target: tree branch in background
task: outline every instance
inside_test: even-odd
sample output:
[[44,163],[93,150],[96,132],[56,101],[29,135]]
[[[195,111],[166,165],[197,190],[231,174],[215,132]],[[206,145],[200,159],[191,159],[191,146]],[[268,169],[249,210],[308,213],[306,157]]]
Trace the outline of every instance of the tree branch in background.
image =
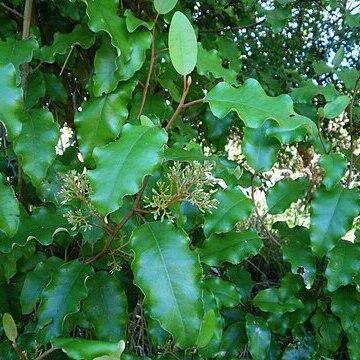
[[220,29],[205,29],[198,32],[200,33],[212,33],[231,32],[236,31],[244,29],[253,28],[265,22],[267,20],[263,19],[255,23],[247,25],[232,27],[227,27]]

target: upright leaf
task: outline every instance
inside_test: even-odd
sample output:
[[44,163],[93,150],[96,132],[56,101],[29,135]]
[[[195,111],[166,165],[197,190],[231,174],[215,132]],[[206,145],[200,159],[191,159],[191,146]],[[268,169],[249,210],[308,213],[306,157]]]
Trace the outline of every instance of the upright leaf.
[[83,103],[83,108],[81,112],[76,112],[75,121],[78,131],[78,139],[81,152],[85,160],[91,159],[92,153],[95,147],[103,146],[110,142],[115,140],[119,133],[128,116],[128,111],[127,107],[132,95],[135,86],[135,82],[127,82],[121,84],[114,92],[98,98],[91,99]]
[[196,35],[190,22],[186,16],[178,10],[174,15],[170,24],[169,37],[169,52],[171,61],[176,71],[181,75],[186,75],[192,72],[197,62],[197,52],[198,52]]
[[21,134],[14,141],[14,150],[22,159],[22,167],[24,171],[30,178],[33,184],[37,187],[46,176],[47,171],[56,157],[55,148],[59,138],[59,132],[57,127],[54,122],[52,114],[49,110],[43,108],[41,109],[31,109],[25,112],[24,115]]
[[347,162],[345,158],[340,154],[336,154],[332,153],[333,154],[325,154],[320,156],[319,162],[319,166],[324,169],[324,173],[322,181],[328,191],[337,184],[345,174],[347,166]]
[[4,331],[7,338],[11,341],[15,341],[18,335],[17,330],[16,324],[11,314],[7,313],[4,313],[3,315],[2,322]]
[[211,212],[205,215],[204,230],[206,236],[216,233],[228,232],[234,227],[237,222],[244,221],[249,217],[254,207],[252,203],[243,193],[239,188],[229,188],[222,191],[218,191],[214,197],[219,201],[218,207]]
[[67,316],[78,312],[80,308],[80,301],[87,297],[87,290],[85,286],[85,280],[93,274],[93,269],[89,266],[76,261],[71,261],[58,268],[52,275],[51,280],[42,293],[40,305],[38,309],[38,323],[37,328],[40,330],[38,334],[39,340],[45,343],[53,337],[58,337],[62,334],[64,322]]
[[83,305],[84,312],[87,318],[94,327],[94,334],[98,340],[114,341],[118,341],[126,338],[126,332],[128,316],[126,295],[125,294],[118,279],[114,276],[112,276],[105,272],[98,272],[86,280],[86,284],[89,292],[87,298],[84,300]]
[[353,277],[360,272],[360,244],[347,241],[343,240],[339,240],[335,247],[328,253],[328,257],[329,261],[326,269],[325,274],[328,280],[327,287],[329,291],[334,291],[338,288],[343,285],[343,286],[351,284]]
[[270,331],[266,322],[264,318],[258,316],[254,316],[249,313],[246,316],[246,333],[248,338],[249,344],[249,349],[253,359],[256,360],[262,360],[268,358],[269,348],[270,350],[271,335]]
[[11,237],[15,235],[18,230],[19,225],[20,221],[20,214],[19,203],[12,188],[7,186],[3,183],[3,176],[0,172],[0,229],[7,237]]
[[22,126],[22,124],[20,120],[23,108],[22,101],[22,92],[21,88],[18,88],[16,84],[16,72],[14,67],[12,64],[8,64],[0,67],[0,121],[4,124],[8,134],[10,140],[12,140],[20,134]]
[[312,250],[314,254],[320,257],[323,256],[334,247],[336,243],[351,227],[354,218],[359,214],[360,208],[360,195],[358,189],[349,189],[338,186],[329,191],[322,187],[314,191],[314,195],[312,200],[310,233]]
[[161,14],[165,14],[169,12],[174,8],[177,3],[178,0],[154,0],[154,5],[157,12]]
[[222,234],[213,234],[203,242],[202,246],[197,249],[200,256],[201,261],[211,266],[219,266],[224,262],[228,262],[233,264],[237,264],[246,259],[259,253],[263,243],[256,232],[247,230],[249,231],[238,232],[233,231]]
[[141,289],[145,296],[145,304],[148,308],[150,316],[158,321],[165,330],[172,334],[175,342],[180,348],[190,348],[197,339],[203,313],[202,294],[200,283],[202,271],[197,254],[189,249],[189,240],[184,232],[167,223],[154,222],[145,224],[134,230],[130,241],[135,257],[132,263],[135,284]]
[[231,308],[236,307],[239,303],[241,299],[240,295],[236,288],[234,284],[219,277],[212,277],[204,280],[203,284],[206,288],[212,292],[216,299],[220,307],[222,306]]
[[270,214],[274,214],[283,213],[291,204],[291,203],[304,196],[306,191],[310,188],[310,183],[308,179],[304,177],[302,177],[295,180],[289,179],[284,179],[279,181],[272,187],[268,189],[266,196],[266,200]]
[[[134,194],[139,191],[142,185],[142,180],[146,175],[153,174],[161,159],[163,148],[167,141],[167,135],[163,129],[140,126],[134,126],[126,124],[123,129],[119,140],[102,148],[96,148],[94,151],[94,157],[97,169],[87,172],[94,191],[92,198],[93,202],[103,216],[120,208],[123,196]],[[104,186],[104,179],[106,179],[108,186]]]

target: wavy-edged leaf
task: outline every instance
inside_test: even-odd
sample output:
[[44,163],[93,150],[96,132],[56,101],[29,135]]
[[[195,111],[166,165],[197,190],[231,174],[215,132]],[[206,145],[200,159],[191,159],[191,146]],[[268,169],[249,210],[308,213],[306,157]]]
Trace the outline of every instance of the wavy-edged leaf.
[[55,339],[54,337],[51,341],[52,346],[61,349],[69,358],[77,360],[87,359],[98,360],[116,360],[120,359],[123,352],[125,348],[125,343],[122,339],[120,342],[110,342],[95,340],[89,340],[81,338],[61,338]]
[[233,231],[218,235],[214,234],[205,240],[200,248],[197,249],[200,256],[201,261],[211,266],[219,266],[224,262],[228,262],[234,264],[238,264],[251,256],[258,254],[263,245],[263,243],[256,232],[248,230],[240,232]]
[[205,235],[208,236],[214,233],[228,232],[234,227],[237,222],[244,221],[249,217],[254,207],[252,202],[247,198],[239,188],[229,188],[223,191],[219,191],[215,194],[215,198],[220,202],[212,212],[205,215],[204,230]]
[[167,160],[179,161],[183,161],[191,163],[191,162],[196,161],[202,162],[207,160],[211,160],[211,158],[204,155],[203,153],[198,151],[194,149],[188,150],[182,148],[176,147],[173,147],[165,149],[164,154],[164,158]]
[[176,11],[171,22],[169,32],[169,52],[171,61],[176,71],[181,75],[186,75],[192,72],[197,62],[197,54],[198,52],[196,35],[191,23],[183,13]]
[[0,172],[0,230],[8,237],[12,237],[17,233],[20,221],[20,212],[19,203],[15,196],[14,190],[10,187],[5,185],[3,182],[3,176]]
[[125,9],[124,15],[126,19],[126,24],[127,30],[131,33],[138,29],[140,27],[144,27],[148,29],[148,30],[152,30],[154,26],[154,22],[147,22],[136,17],[131,10],[127,9],[126,11]]
[[77,112],[75,118],[75,123],[78,130],[78,139],[81,152],[85,160],[89,160],[95,147],[103,146],[116,139],[120,131],[128,116],[128,111],[127,107],[131,97],[136,84],[132,81],[130,82],[122,83],[113,93],[105,95],[101,97],[91,99],[83,103],[83,108],[81,112]]
[[267,131],[273,125],[271,125],[273,121],[266,121],[263,125],[256,129],[248,127],[244,127],[244,135],[242,145],[242,151],[246,158],[247,162],[254,170],[258,172],[262,172],[270,170],[275,163],[277,159],[277,155],[280,148],[280,144],[278,140],[273,137],[267,135]]
[[207,76],[210,72],[216,78],[223,78],[227,82],[231,84],[237,84],[237,73],[232,69],[222,67],[222,60],[217,50],[213,49],[210,50],[204,49],[202,43],[198,43],[198,56],[196,65],[198,74]]
[[315,190],[311,205],[311,220],[310,233],[312,250],[315,255],[321,257],[331,250],[339,239],[351,228],[353,220],[359,213],[360,209],[360,195],[358,189],[349,189],[337,186],[328,191],[323,187]]
[[13,38],[8,38],[6,42],[0,41],[0,66],[6,65],[10,63],[14,65],[17,75],[18,80],[20,80],[20,73],[19,66],[23,63],[30,62],[33,56],[34,51],[39,47],[38,43],[35,38],[31,37],[25,40],[17,40]]
[[324,117],[329,118],[327,119],[332,119],[340,115],[344,112],[346,108],[349,104],[350,100],[349,96],[345,95],[342,95],[338,97],[333,101],[328,103],[324,106]]
[[94,273],[93,269],[89,266],[74,260],[63,265],[52,274],[51,280],[42,292],[40,305],[38,309],[38,320],[39,338],[46,343],[53,337],[58,337],[62,335],[64,322],[67,316],[78,312],[80,308],[80,301],[87,297],[87,290],[85,284],[86,279]]
[[250,352],[254,360],[262,360],[268,358],[268,355],[270,347],[271,337],[271,333],[265,319],[258,316],[254,316],[249,313],[246,316],[246,332],[248,339]]
[[55,54],[65,55],[73,46],[78,45],[85,49],[90,48],[95,42],[95,34],[91,32],[87,26],[78,24],[74,28],[70,33],[62,33],[58,32],[54,34],[54,40],[52,45],[48,45],[41,47],[39,51],[36,53],[35,57],[44,62],[51,63],[55,63]]
[[212,292],[218,302],[219,306],[230,307],[234,307],[238,305],[241,299],[240,295],[236,288],[234,284],[219,277],[213,277],[204,279],[203,284],[206,288]]
[[334,248],[329,252],[327,257],[329,261],[326,269],[325,274],[328,280],[327,285],[328,290],[332,292],[338,288],[343,285],[347,285],[351,284],[353,277],[360,272],[360,243],[354,243],[340,239]]
[[187,348],[193,345],[197,338],[201,323],[203,312],[202,293],[200,283],[202,271],[197,254],[189,249],[189,239],[183,231],[175,228],[171,224],[159,222],[145,223],[134,230],[130,241],[135,257],[132,263],[132,269],[134,273],[134,282],[141,289],[145,296],[145,304],[151,317],[159,321],[162,327],[172,335],[176,344],[182,348]]
[[86,281],[86,285],[88,289],[88,295],[83,304],[83,308],[85,315],[94,328],[94,334],[98,340],[115,341],[126,338],[126,332],[128,316],[126,295],[120,284],[119,279],[103,271],[101,272],[97,272]]
[[12,64],[8,64],[0,67],[0,121],[4,124],[8,134],[9,140],[13,139],[19,135],[21,131],[22,125],[21,121],[20,121],[23,109],[23,105],[22,92],[21,88],[18,88],[16,84],[16,73],[15,68]]
[[169,12],[174,8],[178,1],[179,0],[154,0],[154,4],[156,11],[160,14],[165,14]]
[[284,179],[279,181],[272,187],[268,189],[266,196],[266,200],[270,214],[277,214],[282,213],[294,202],[298,199],[303,197],[305,193],[310,187],[310,182],[306,177],[302,177],[295,180],[289,179]]
[[292,89],[290,95],[294,102],[299,103],[311,103],[313,97],[320,95],[324,96],[327,102],[333,101],[339,96],[339,92],[335,88],[333,84],[327,84],[326,86],[316,85],[313,80],[309,80],[304,82],[297,88]]
[[342,329],[340,324],[338,320],[331,314],[326,313],[318,309],[315,314],[311,319],[311,323],[313,327],[318,341],[321,346],[327,350],[334,352],[338,349],[341,343],[341,335]]
[[322,182],[325,186],[328,191],[337,184],[345,174],[347,167],[347,162],[345,158],[340,154],[336,154],[332,153],[333,154],[325,154],[321,155],[318,163],[320,167],[324,169],[325,172],[323,176]]
[[17,155],[21,156],[22,160],[22,167],[24,171],[30,178],[33,184],[37,186],[46,176],[47,171],[55,159],[56,155],[55,151],[55,147],[58,142],[59,136],[59,131],[54,121],[52,113],[46,109],[30,109],[24,113],[23,123],[21,133],[14,141],[14,149]]
[[40,299],[42,292],[50,281],[52,273],[57,271],[56,270],[65,263],[64,261],[58,257],[52,256],[44,261],[37,264],[37,266],[31,271],[27,273],[21,292],[20,301],[22,312],[24,314],[29,314],[33,311],[35,306]]
[[276,137],[281,143],[290,143],[301,138],[307,133],[316,133],[316,126],[311,120],[294,112],[292,99],[287,95],[282,95],[275,97],[271,97],[267,95],[259,83],[254,79],[247,79],[242,86],[235,88],[225,82],[222,82],[218,84],[206,94],[205,101],[209,103],[211,110],[216,117],[223,118],[231,111],[236,111],[238,115],[247,127],[252,128],[259,128],[269,119],[275,120],[278,125],[279,130],[277,133],[273,131],[275,127],[270,128],[267,134]]
[[[119,140],[102,148],[96,148],[93,154],[97,169],[87,172],[94,191],[92,197],[92,201],[103,216],[119,209],[122,203],[122,198],[126,195],[132,195],[139,191],[142,185],[142,180],[146,175],[153,174],[162,157],[163,148],[167,141],[167,133],[162,129],[126,124],[123,128]],[[104,179],[106,179],[108,186],[104,186]]]

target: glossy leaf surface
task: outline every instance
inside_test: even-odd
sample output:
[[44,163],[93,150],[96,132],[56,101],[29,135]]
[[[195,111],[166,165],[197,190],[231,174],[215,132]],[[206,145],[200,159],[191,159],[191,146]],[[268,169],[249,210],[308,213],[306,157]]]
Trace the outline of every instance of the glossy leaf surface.
[[210,277],[212,278],[205,279],[203,283],[206,288],[212,292],[220,306],[230,307],[234,307],[238,305],[241,299],[239,293],[236,288],[234,284],[219,277]]
[[154,0],[154,5],[157,12],[161,14],[165,14],[169,12],[174,8],[177,3],[178,0]]
[[328,191],[337,184],[345,174],[347,166],[347,162],[345,158],[340,154],[329,154],[327,155],[322,155],[319,160],[319,166],[324,169],[324,173],[322,182],[325,186]]
[[246,314],[246,333],[248,338],[249,344],[249,349],[253,359],[257,360],[266,359],[268,356],[271,338],[271,334],[267,324],[264,318],[258,316],[254,316],[251,314]]
[[176,344],[182,348],[187,348],[193,345],[197,338],[201,323],[203,307],[200,283],[202,272],[197,254],[189,250],[189,240],[184,232],[167,223],[155,222],[142,225],[134,231],[131,240],[131,245],[135,255],[132,265],[135,284],[141,289],[145,296],[145,302],[151,317],[159,321],[162,327],[172,335]]

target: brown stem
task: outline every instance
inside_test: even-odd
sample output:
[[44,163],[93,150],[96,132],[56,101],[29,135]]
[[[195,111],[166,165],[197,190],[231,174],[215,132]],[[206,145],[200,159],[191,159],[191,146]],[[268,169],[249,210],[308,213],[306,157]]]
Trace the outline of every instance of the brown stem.
[[47,356],[54,351],[58,349],[59,348],[52,348],[48,349],[48,350],[44,352],[40,355],[33,360],[41,360],[45,358]]
[[352,175],[354,164],[354,136],[353,115],[353,109],[355,101],[356,96],[358,92],[359,88],[360,77],[358,77],[358,78],[355,85],[354,91],[348,110],[349,119],[350,131],[350,151],[349,168],[349,172],[347,182],[347,187],[350,187]]
[[213,33],[230,32],[244,29],[253,28],[265,22],[265,19],[264,19],[255,23],[247,25],[241,26],[232,27],[228,28],[216,29],[205,29],[200,31],[200,33]]
[[262,216],[260,214],[257,207],[255,202],[254,191],[255,189],[254,184],[255,174],[253,174],[251,178],[251,195],[252,201],[254,205],[255,211],[258,218],[268,237],[271,241],[279,246],[281,246],[279,242],[276,239],[271,232],[267,227]]
[[148,73],[145,85],[143,90],[141,104],[136,118],[139,119],[142,113],[145,103],[148,90],[151,78],[155,60],[156,55],[155,52],[155,39],[156,23],[158,19],[159,15],[158,13],[157,15],[154,22],[154,26],[152,32],[151,54],[151,55]]
[[23,15],[14,9],[11,8],[4,3],[2,2],[0,2],[0,6],[4,8],[4,9],[20,18],[23,18]]
[[196,105],[200,104],[204,102],[204,98],[200,99],[199,99],[188,102],[184,104],[183,103],[182,109],[183,109]]
[[17,344],[16,340],[15,339],[12,343],[12,345],[20,360],[27,360],[26,356],[25,355],[20,349]]

